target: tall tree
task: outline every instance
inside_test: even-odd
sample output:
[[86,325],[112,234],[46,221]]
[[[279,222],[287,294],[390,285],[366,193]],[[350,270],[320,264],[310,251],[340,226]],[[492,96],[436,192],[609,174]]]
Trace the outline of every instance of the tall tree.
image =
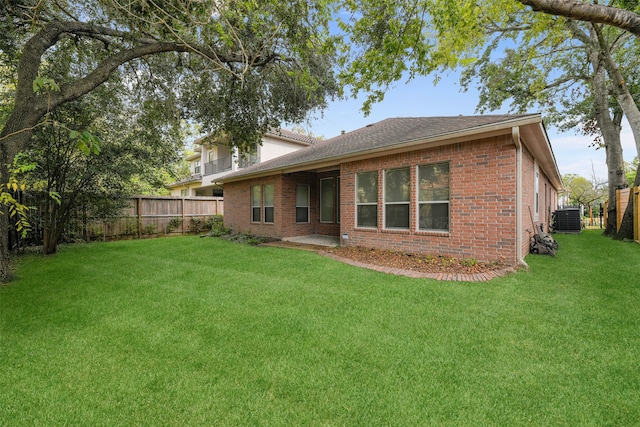
[[[592,22],[574,26],[586,34],[591,56],[583,53],[580,67],[578,62],[560,63],[568,60],[566,56],[538,58],[536,49],[563,47],[559,51],[575,48],[566,39],[577,39],[578,35],[569,36],[567,27],[572,21],[550,15],[525,10],[520,2],[509,0],[476,2],[471,0],[462,0],[458,2],[443,2],[435,0],[399,1],[356,0],[350,3],[352,13],[343,25],[356,47],[353,52],[353,58],[343,74],[356,92],[362,90],[370,92],[364,106],[365,113],[372,103],[382,99],[387,86],[402,78],[411,78],[417,74],[427,74],[453,68],[473,66],[482,55],[483,46],[505,48],[491,36],[497,32],[519,34],[511,39],[511,43],[532,47],[524,58],[507,53],[505,63],[524,71],[520,74],[507,73],[507,84],[514,83],[509,89],[503,91],[507,97],[527,99],[520,107],[545,103],[540,90],[548,86],[545,62],[565,70],[570,67],[575,71],[584,71],[584,64],[592,65],[592,69],[583,79],[600,79],[606,76],[606,88],[612,86],[613,91],[591,98],[591,112],[601,114],[599,124],[610,124],[608,135],[619,131],[619,115],[610,109],[609,94],[613,96],[633,127],[639,126],[635,144],[640,148],[640,115],[625,79],[625,70],[618,61],[632,57],[616,56],[610,49],[624,40],[633,44],[636,40]],[[610,146],[608,163],[611,167],[610,176],[621,179],[622,161],[618,143],[613,136],[606,144]],[[575,90],[559,74],[551,74],[557,81],[551,85],[558,89]],[[534,59],[543,61],[544,67],[527,69]],[[524,85],[517,77],[523,76],[529,79]],[[582,3],[555,0],[551,3]],[[633,11],[623,11],[625,16],[633,16]],[[494,61],[494,56],[484,56],[488,62]],[[623,9],[607,10],[615,14]],[[500,90],[498,84],[489,89]],[[559,111],[550,107],[551,114]],[[627,3],[618,1],[623,7]],[[569,97],[569,103],[576,102]],[[501,77],[505,74],[495,73]]]
[[[3,0],[0,4],[0,51],[18,60],[15,66],[16,86],[11,113],[3,123],[0,133],[0,162],[2,180],[8,175],[6,166],[17,153],[26,149],[35,129],[58,107],[84,96],[114,78],[122,84],[144,81],[148,84],[146,94],[163,89],[153,78],[156,74],[171,75],[176,88],[173,98],[166,100],[178,105],[184,117],[202,120],[207,131],[232,135],[231,143],[242,148],[257,143],[265,130],[284,122],[300,122],[310,110],[324,107],[328,99],[339,92],[333,78],[332,63],[335,45],[328,34],[328,20],[332,13],[327,2],[283,2],[268,0],[258,2],[237,0],[204,2],[173,0],[159,3],[128,0],[95,0],[89,3],[72,0]],[[62,56],[69,58],[69,74],[54,85],[42,71],[50,61],[59,64]],[[6,215],[0,217],[0,278],[7,277],[9,270],[6,236],[7,222]],[[43,89],[34,92],[34,82]]]
[[[567,130],[581,128],[583,133],[594,137],[594,145],[605,148],[606,153],[610,206],[615,210],[616,189],[624,185],[622,173],[624,162],[620,134],[623,114],[609,90],[609,81],[603,58],[611,52],[629,52],[628,37],[607,37],[613,42],[601,44],[594,28],[590,25],[553,17],[542,17],[544,25],[539,25],[539,16],[523,11],[506,23],[494,23],[488,29],[493,37],[481,57],[473,64],[464,70],[462,82],[465,88],[476,81],[480,82],[480,100],[478,105],[481,110],[500,108],[507,101],[511,102],[511,109],[521,112],[533,107],[544,110],[547,121]],[[606,234],[616,234],[615,212],[610,212]],[[628,55],[627,66],[636,66],[635,55]],[[615,30],[613,35],[620,35],[620,30]]]

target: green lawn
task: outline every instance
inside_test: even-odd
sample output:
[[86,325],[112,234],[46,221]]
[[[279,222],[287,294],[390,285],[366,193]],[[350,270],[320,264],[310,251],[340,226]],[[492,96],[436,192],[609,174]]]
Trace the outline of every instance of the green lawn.
[[212,238],[184,237],[71,246],[50,257],[26,256],[19,263],[18,280],[0,289],[0,426],[113,425],[283,425],[395,426],[430,425],[640,425],[640,245],[612,241],[591,230],[580,235],[556,235],[560,245],[558,257],[528,256],[531,269],[485,283],[440,282],[393,276],[353,267],[305,251],[240,245]]

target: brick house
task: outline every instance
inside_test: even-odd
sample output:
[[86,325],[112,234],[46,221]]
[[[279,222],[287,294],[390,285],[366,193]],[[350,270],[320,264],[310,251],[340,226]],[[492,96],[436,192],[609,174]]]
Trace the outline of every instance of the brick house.
[[449,256],[486,262],[499,261],[514,265],[522,262],[528,251],[532,222],[548,224],[550,214],[557,208],[558,192],[562,187],[561,177],[540,114],[522,115],[495,115],[388,119],[316,144],[312,146],[225,176],[225,225],[239,231],[280,238],[317,234],[339,236],[342,244]]

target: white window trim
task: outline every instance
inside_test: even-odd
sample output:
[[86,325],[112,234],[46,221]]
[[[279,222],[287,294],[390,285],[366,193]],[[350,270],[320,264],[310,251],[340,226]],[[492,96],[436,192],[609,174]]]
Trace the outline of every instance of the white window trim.
[[534,197],[533,201],[534,209],[534,220],[537,222],[539,219],[540,206],[539,193],[539,188],[540,174],[538,162],[534,160]]
[[[390,171],[407,169],[409,172],[409,185],[411,185],[411,168],[406,167],[402,167],[398,168],[387,169],[383,170],[383,181],[382,202],[383,206],[382,221],[383,229],[388,230],[411,230],[411,223],[410,219],[411,215],[411,198],[409,194],[409,200],[405,201],[395,202],[386,202],[386,172]],[[409,210],[408,227],[386,227],[386,205],[404,205],[408,206]]]
[[[250,192],[251,208],[250,212],[251,218],[251,223],[258,224],[262,222],[262,186],[260,185],[253,185],[251,186],[250,187]],[[258,205],[254,205],[254,201],[253,196],[255,186],[256,187],[260,187],[260,201],[259,199]],[[260,216],[260,218],[256,221],[254,218],[253,212],[256,207],[259,208]]]
[[[263,223],[268,224],[274,224],[275,222],[275,188],[274,184],[264,184],[262,187],[262,195],[263,205],[262,207]],[[272,186],[274,192],[273,196],[274,200],[272,205],[266,205],[267,199],[265,194],[266,190],[267,185],[268,186]],[[274,211],[274,217],[273,221],[267,221],[266,208],[272,208]]]
[[[449,163],[449,193],[451,188],[451,170],[449,160],[444,162],[436,162],[416,165],[415,172],[415,180],[416,184],[415,191],[416,202],[417,206],[415,222],[416,231],[421,232],[446,233],[450,233],[451,225],[451,221],[450,194],[449,196],[449,200],[443,201],[420,201],[420,167],[443,163]],[[447,204],[447,212],[449,223],[448,229],[444,229],[420,228],[420,209],[421,205],[425,205],[428,204]]]
[[[299,224],[306,224],[310,223],[310,185],[306,184],[296,184],[296,223]],[[307,189],[307,197],[306,206],[298,205],[297,194],[297,190],[298,186],[305,186]],[[298,208],[306,208],[307,210],[307,221],[302,222],[298,222],[297,219],[297,212]]]
[[[355,180],[356,184],[354,193],[355,215],[355,225],[357,228],[376,229],[378,228],[378,223],[374,226],[370,226],[360,225],[358,222],[358,206],[376,206],[376,215],[379,221],[380,216],[379,207],[379,194],[376,198],[376,202],[358,203],[358,192],[359,184],[358,171],[355,174]],[[371,173],[375,172],[378,176],[376,177],[379,179],[379,170],[371,170],[373,171],[361,172],[359,173]]]
[[[320,210],[319,215],[320,219],[320,223],[331,224],[335,223],[336,219],[336,189],[335,185],[336,177],[328,177],[320,179],[320,197],[319,204]],[[323,205],[323,186],[321,182],[331,180],[333,188],[332,189],[332,207],[333,215],[330,220],[322,219]]]

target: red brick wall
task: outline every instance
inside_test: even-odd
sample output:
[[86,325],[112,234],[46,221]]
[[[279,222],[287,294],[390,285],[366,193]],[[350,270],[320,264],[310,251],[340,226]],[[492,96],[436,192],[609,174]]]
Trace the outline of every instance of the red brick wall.
[[[510,263],[516,263],[515,232],[516,225],[515,198],[516,175],[515,148],[510,135],[387,156],[343,164],[341,172],[342,213],[341,234],[348,233],[346,244],[449,256],[466,259],[473,258],[479,261],[504,261]],[[417,200],[416,181],[417,166],[439,162],[450,162],[450,217],[449,232],[417,231]],[[410,166],[411,173],[410,230],[384,230],[383,225],[383,188],[382,173],[384,169],[396,168]],[[373,170],[379,171],[378,229],[356,228],[355,223],[355,173]]]
[[[230,206],[225,211],[224,221],[226,226],[238,231],[248,232],[262,236],[275,237],[280,238],[315,234],[332,235],[338,235],[339,229],[339,224],[320,223],[319,179],[332,176],[336,177],[340,174],[336,171],[320,174],[303,172],[269,177],[225,184],[225,204]],[[274,224],[251,223],[250,188],[255,185],[264,185],[267,184],[274,184]],[[296,223],[296,184],[304,184],[309,185],[309,223]]]
[[[282,196],[282,176],[271,176],[264,179],[255,179],[239,182],[225,184],[224,193],[225,206],[224,223],[226,227],[230,227],[235,231],[252,233],[256,235],[271,237],[280,237],[281,233],[279,229],[282,222],[283,211],[280,207]],[[262,222],[258,223],[252,223],[251,196],[251,187],[255,185],[264,185],[267,184],[274,184],[274,223],[270,224]],[[261,204],[261,221],[264,220],[263,204]]]
[[[502,136],[345,163],[340,166],[340,224],[321,224],[319,220],[319,179],[329,176],[338,176],[337,171],[319,174],[305,172],[274,176],[225,184],[225,224],[238,231],[247,231],[264,236],[287,237],[311,234],[348,235],[343,244],[451,256],[464,259],[474,258],[479,261],[500,261],[516,265],[518,258],[516,243],[516,150],[510,134]],[[450,215],[449,232],[417,231],[417,166],[438,162],[450,162]],[[385,230],[383,226],[383,170],[410,166],[411,173],[410,230]],[[355,182],[356,172],[379,171],[378,226],[375,230],[355,227]],[[275,194],[274,224],[251,224],[250,191],[251,185],[274,184]],[[522,257],[528,253],[531,224],[528,211],[529,205],[534,211],[534,160],[525,147],[523,154],[523,180]],[[310,223],[296,224],[295,206],[296,184],[308,184],[310,188]],[[540,206],[538,222],[547,222],[548,206],[554,211],[558,197],[544,174],[540,169]]]

